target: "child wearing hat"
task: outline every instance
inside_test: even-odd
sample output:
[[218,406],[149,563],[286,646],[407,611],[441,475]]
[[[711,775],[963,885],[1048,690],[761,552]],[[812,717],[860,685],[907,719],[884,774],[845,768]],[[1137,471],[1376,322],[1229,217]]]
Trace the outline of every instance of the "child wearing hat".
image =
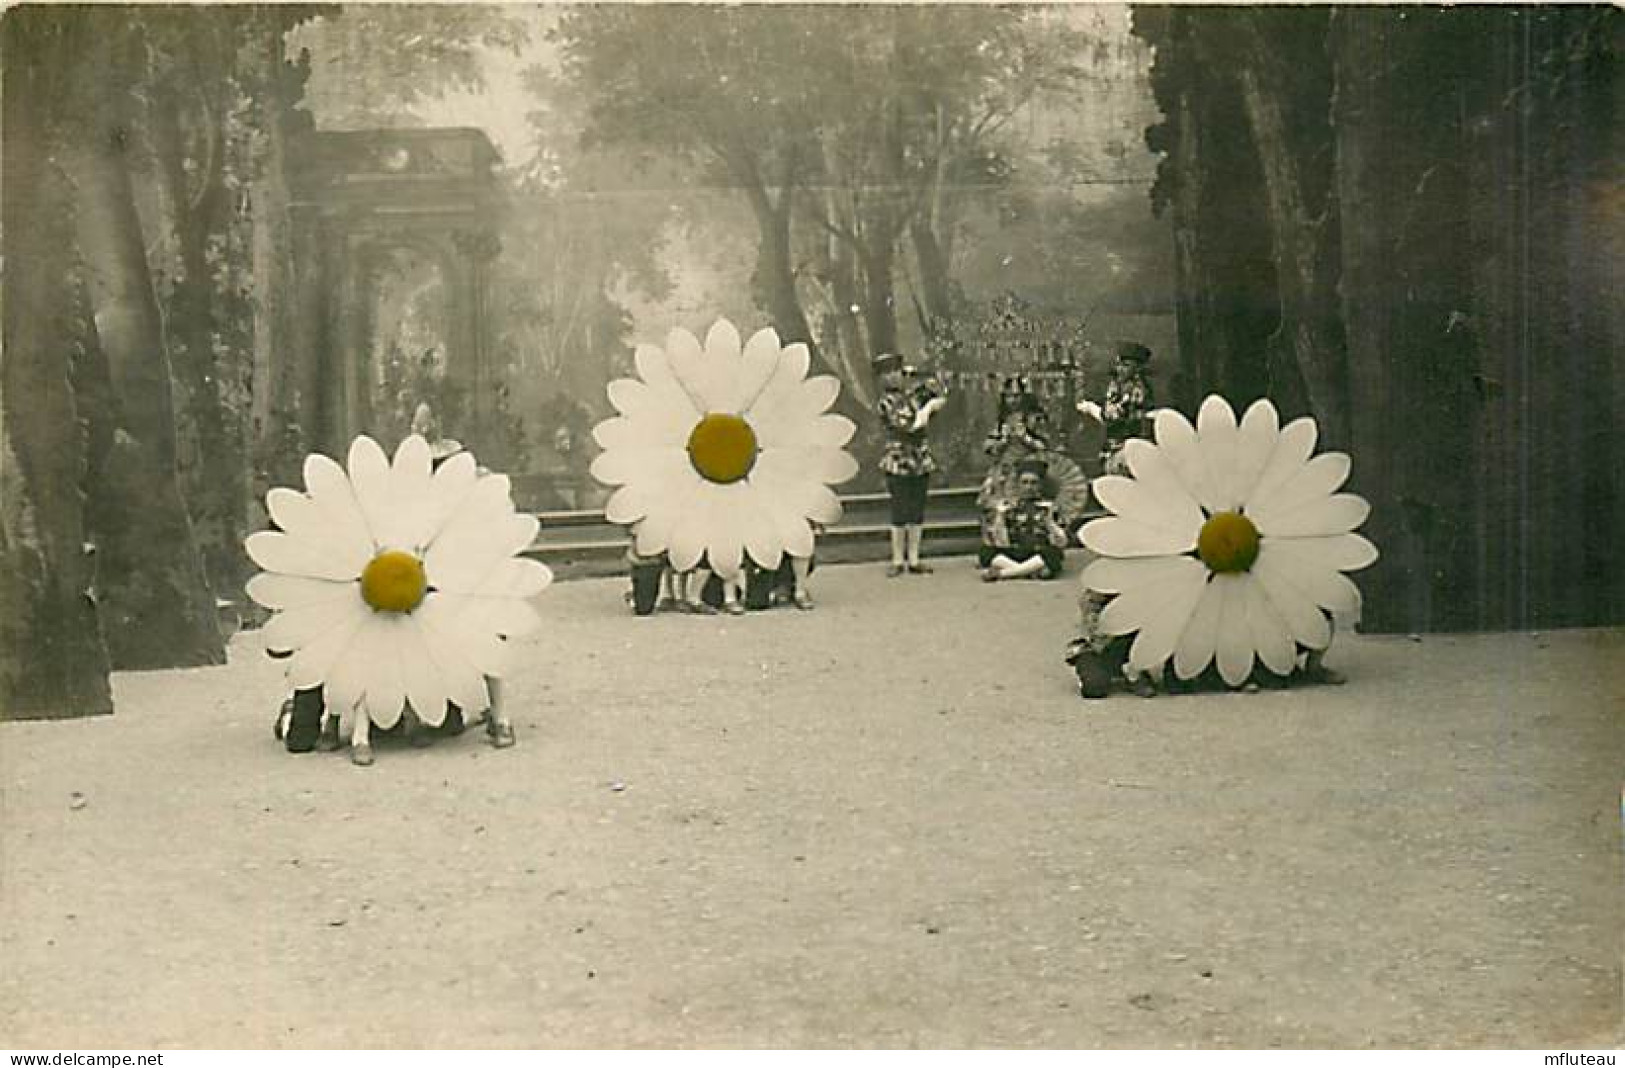
[[937,469],[928,441],[928,424],[947,402],[941,391],[918,379],[916,368],[905,366],[897,354],[881,353],[872,363],[884,389],[876,408],[887,440],[878,466],[885,475],[890,502],[891,558],[887,577],[930,573],[931,568],[920,561],[925,508],[930,474]]
[[1057,516],[1053,502],[1042,498],[1048,467],[1043,461],[1033,458],[1017,463],[1016,494],[1014,499],[997,503],[989,534],[990,542],[979,551],[984,581],[994,582],[1008,579],[1038,577],[1053,579],[1059,576],[1063,566],[1067,535]]
[[1134,437],[1149,437],[1150,414],[1154,406],[1154,397],[1149,379],[1150,349],[1138,343],[1124,341],[1117,345],[1115,363],[1099,415],[1105,427],[1105,437],[1101,451],[1102,469],[1106,474],[1121,474],[1121,450],[1127,440]]

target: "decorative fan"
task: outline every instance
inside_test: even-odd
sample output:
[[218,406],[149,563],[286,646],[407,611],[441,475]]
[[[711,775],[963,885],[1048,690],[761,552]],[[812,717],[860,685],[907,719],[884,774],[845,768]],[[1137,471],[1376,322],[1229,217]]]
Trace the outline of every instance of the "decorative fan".
[[1088,509],[1091,500],[1090,481],[1078,464],[1069,457],[1061,453],[1049,451],[1037,454],[1048,466],[1048,492],[1052,493],[1058,515],[1064,525],[1070,526],[1080,521]]

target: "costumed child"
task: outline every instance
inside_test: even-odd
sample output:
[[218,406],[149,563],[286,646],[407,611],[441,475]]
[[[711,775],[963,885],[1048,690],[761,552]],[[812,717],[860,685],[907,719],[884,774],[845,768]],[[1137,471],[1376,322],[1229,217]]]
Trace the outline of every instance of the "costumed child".
[[1044,481],[1048,473],[1047,465],[1035,457],[1017,462],[1016,498],[996,502],[986,544],[981,549],[979,555],[984,581],[993,582],[1009,579],[1035,577],[1055,579],[1063,569],[1067,534],[1057,517],[1054,502],[1043,498]]
[[1149,674],[1132,672],[1127,663],[1133,636],[1114,636],[1103,633],[1099,626],[1100,614],[1111,599],[1110,595],[1083,588],[1079,599],[1080,621],[1078,634],[1068,644],[1064,661],[1074,669],[1082,699],[1096,699],[1108,697],[1115,686],[1129,686],[1138,696],[1155,697],[1158,689]]

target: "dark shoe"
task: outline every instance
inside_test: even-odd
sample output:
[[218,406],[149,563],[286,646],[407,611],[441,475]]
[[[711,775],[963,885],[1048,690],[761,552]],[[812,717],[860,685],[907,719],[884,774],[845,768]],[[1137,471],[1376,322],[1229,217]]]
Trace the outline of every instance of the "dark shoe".
[[901,565],[893,564],[888,567],[886,574],[888,578],[894,578],[905,574],[906,568]]
[[287,722],[282,732],[285,747],[288,752],[303,753],[312,751],[316,746],[321,730],[323,706],[323,691],[319,688],[297,691],[284,707],[288,714]]
[[340,720],[337,716],[327,718],[323,723],[317,746],[318,751],[327,752],[337,751],[342,745],[340,734]]
[[1099,699],[1109,696],[1113,680],[1112,673],[1097,655],[1085,653],[1074,664],[1080,690],[1080,696],[1087,699]]
[[1157,696],[1157,688],[1147,675],[1142,674],[1135,679],[1132,685],[1133,693],[1143,698],[1149,698]]
[[923,563],[914,563],[907,566],[908,572],[912,574],[932,574],[934,569],[930,566]]

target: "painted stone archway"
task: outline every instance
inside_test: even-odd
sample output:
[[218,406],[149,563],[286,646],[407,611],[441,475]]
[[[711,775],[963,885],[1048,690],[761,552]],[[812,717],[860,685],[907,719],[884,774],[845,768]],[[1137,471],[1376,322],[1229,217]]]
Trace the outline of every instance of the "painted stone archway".
[[314,133],[301,146],[295,168],[293,214],[300,306],[305,316],[293,373],[296,411],[308,445],[336,455],[357,432],[396,438],[399,426],[375,353],[380,343],[380,302],[405,271],[423,293],[434,287],[432,326],[419,328],[413,343],[431,335],[434,342],[409,357],[433,365],[448,394],[459,398],[454,420],[444,430],[478,449],[494,403],[487,288],[490,265],[501,247],[498,233],[505,204],[493,168],[499,157],[482,131],[462,127]]

